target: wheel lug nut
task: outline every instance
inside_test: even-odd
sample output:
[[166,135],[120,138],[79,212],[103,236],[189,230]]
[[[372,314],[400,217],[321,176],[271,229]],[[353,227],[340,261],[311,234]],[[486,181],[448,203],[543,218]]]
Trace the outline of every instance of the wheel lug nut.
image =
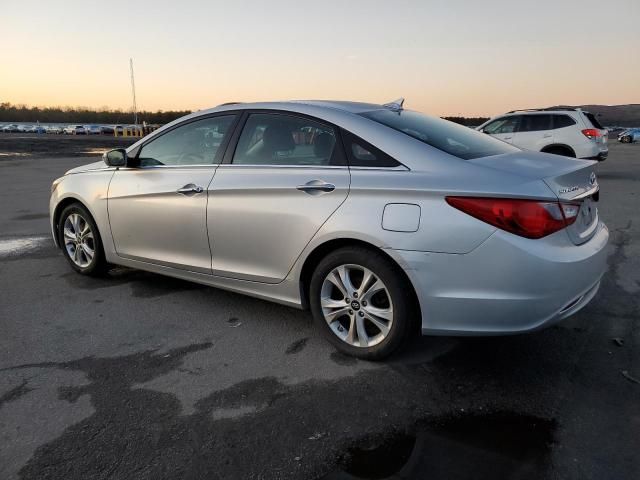
[[367,306],[367,302],[365,301],[360,302],[362,303],[362,306]]
[[348,303],[350,303],[351,300],[349,298],[345,298],[345,302]]
[[349,315],[352,315],[353,314],[353,310],[349,310]]
[[360,311],[359,314],[360,317],[363,317],[364,316],[364,312]]
[[353,296],[354,298],[358,298],[358,293],[356,292],[354,292]]

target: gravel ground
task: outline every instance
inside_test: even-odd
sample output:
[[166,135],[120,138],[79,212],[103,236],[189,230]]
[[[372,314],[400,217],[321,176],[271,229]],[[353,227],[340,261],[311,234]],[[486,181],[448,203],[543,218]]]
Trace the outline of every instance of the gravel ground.
[[50,181],[70,168],[96,159],[79,155],[123,144],[112,137],[0,136],[0,414],[0,478],[100,479],[165,478],[314,478],[547,479],[640,479],[640,145],[611,144],[610,158],[599,166],[601,214],[611,231],[609,267],[600,292],[589,306],[561,324],[536,334],[493,338],[419,338],[387,363],[368,363],[339,355],[319,337],[307,313],[227,292],[133,270],[117,269],[104,279],[87,278],[74,274],[50,240],[47,214]]

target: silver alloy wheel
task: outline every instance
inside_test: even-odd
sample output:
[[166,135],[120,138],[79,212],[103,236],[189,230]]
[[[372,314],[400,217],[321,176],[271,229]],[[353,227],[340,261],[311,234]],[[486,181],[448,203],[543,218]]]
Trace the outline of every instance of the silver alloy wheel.
[[384,340],[390,331],[393,320],[393,306],[391,297],[386,287],[380,278],[366,268],[356,264],[346,264],[337,267],[330,272],[322,283],[320,303],[324,317],[334,334],[350,345],[356,347],[371,347],[378,344]]
[[91,263],[95,255],[95,239],[89,223],[80,214],[72,213],[65,220],[63,229],[64,245],[70,259],[78,266],[82,268],[88,267]]

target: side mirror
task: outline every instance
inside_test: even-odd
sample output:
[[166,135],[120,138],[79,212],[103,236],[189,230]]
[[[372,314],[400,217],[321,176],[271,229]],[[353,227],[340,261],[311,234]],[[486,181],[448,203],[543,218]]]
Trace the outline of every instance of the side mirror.
[[114,167],[122,167],[126,166],[127,162],[127,154],[125,149],[118,148],[118,149],[111,150],[103,154],[103,160],[107,166]]

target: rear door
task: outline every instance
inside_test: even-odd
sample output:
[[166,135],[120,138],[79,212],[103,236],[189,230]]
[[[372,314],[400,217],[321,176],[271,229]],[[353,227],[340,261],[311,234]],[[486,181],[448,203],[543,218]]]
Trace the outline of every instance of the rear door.
[[322,225],[348,196],[350,177],[336,128],[315,119],[288,113],[268,111],[255,111],[246,114],[244,127],[238,132],[235,149],[230,146],[225,160],[218,168],[210,188],[207,221],[213,258],[212,265],[213,275],[269,283],[277,283],[283,280],[304,248]]
[[540,151],[546,146],[554,143],[554,137],[552,127],[552,115],[548,114],[528,114],[522,116],[520,122],[518,130],[514,135],[513,140],[513,144],[523,149],[533,151]]
[[513,143],[513,138],[519,127],[521,116],[519,115],[512,115],[510,116],[502,117],[495,120],[486,125],[482,130],[485,133],[494,136],[494,137],[509,143]]

